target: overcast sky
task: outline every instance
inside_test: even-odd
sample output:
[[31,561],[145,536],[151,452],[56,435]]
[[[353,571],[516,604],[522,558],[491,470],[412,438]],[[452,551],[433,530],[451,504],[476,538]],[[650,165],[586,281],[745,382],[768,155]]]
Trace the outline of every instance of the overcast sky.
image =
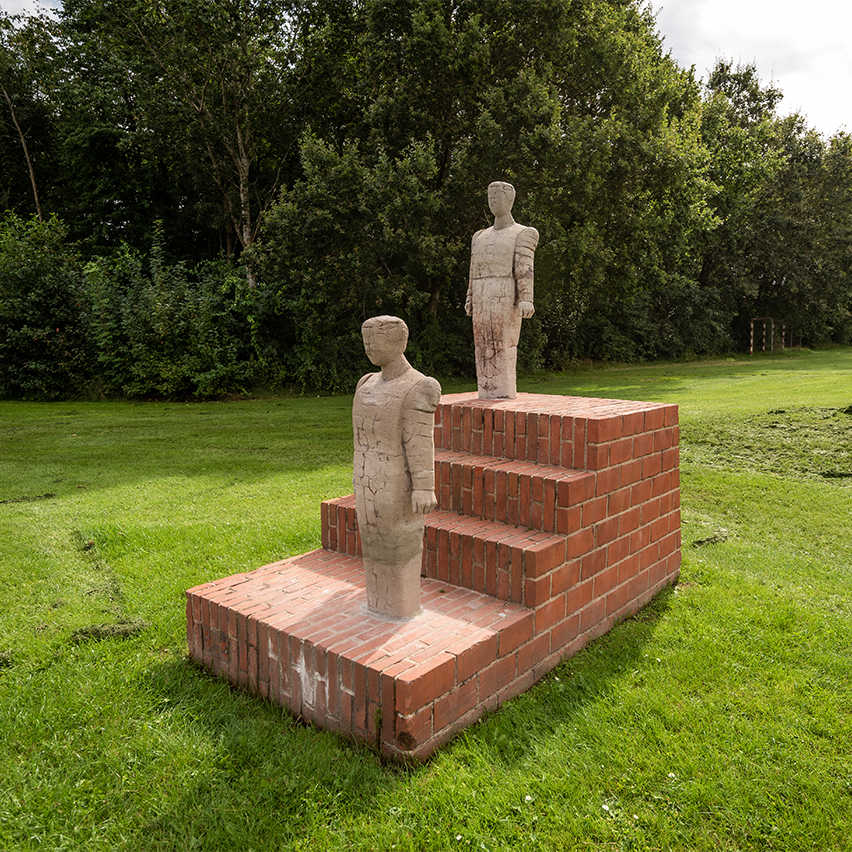
[[657,13],[658,27],[674,57],[683,66],[695,65],[697,76],[705,78],[719,57],[756,65],[763,81],[772,81],[785,93],[779,109],[783,113],[798,111],[807,116],[810,125],[828,135],[842,129],[852,131],[852,2],[848,0],[685,0],[652,0],[652,7]]
[[[650,0],[666,45],[680,64],[688,67],[694,65],[698,76],[704,78],[720,56],[741,63],[755,63],[764,81],[772,81],[781,88],[785,96],[780,108],[781,113],[799,111],[806,115],[811,125],[827,135],[842,129],[852,131],[852,0]],[[12,13],[35,8],[37,0],[0,0],[0,8]],[[59,0],[42,0],[41,6],[60,6]]]

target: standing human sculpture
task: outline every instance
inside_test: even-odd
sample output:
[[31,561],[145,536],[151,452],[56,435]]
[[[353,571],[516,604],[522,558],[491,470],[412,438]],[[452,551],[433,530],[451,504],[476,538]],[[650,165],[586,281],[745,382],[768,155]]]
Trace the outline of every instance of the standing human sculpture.
[[362,335],[367,358],[382,371],[365,375],[358,381],[352,409],[354,449],[353,479],[369,610],[389,616],[407,619],[420,611],[420,579],[424,522],[424,515],[438,505],[434,491],[434,412],[442,395],[439,383],[411,367],[404,355],[408,337],[408,328],[403,320],[390,316],[376,316],[362,323]]
[[488,186],[488,205],[495,218],[493,226],[476,232],[472,238],[469,280],[465,308],[473,323],[478,392],[480,399],[514,398],[517,394],[516,379],[517,348],[522,319],[534,315],[533,292],[534,253],[539,239],[537,229],[517,224],[510,213],[516,196],[514,187],[507,182],[495,181]]

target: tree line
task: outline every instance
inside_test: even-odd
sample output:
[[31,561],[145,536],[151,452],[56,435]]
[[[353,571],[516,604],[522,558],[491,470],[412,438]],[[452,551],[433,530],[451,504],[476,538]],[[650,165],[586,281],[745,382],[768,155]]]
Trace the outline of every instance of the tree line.
[[484,187],[495,178],[516,184],[516,217],[542,233],[536,260],[536,315],[522,331],[520,365],[558,369],[577,359],[635,360],[741,350],[752,316],[772,316],[808,344],[852,341],[852,137],[843,132],[826,139],[797,115],[779,116],[780,90],[761,82],[756,68],[720,61],[704,83],[668,55],[650,11],[637,0],[66,0],[57,18],[0,16],[0,210],[8,211],[0,222],[0,396],[42,398],[84,395],[193,398],[238,393],[260,385],[322,391],[349,390],[364,367],[359,322],[375,313],[401,314],[411,326],[410,352],[420,368],[442,375],[472,375],[472,333],[463,309],[471,233],[490,223]]

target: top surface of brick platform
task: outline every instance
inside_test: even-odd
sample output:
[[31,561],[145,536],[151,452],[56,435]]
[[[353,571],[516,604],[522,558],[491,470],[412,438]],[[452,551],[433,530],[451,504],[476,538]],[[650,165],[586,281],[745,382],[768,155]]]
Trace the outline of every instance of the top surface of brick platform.
[[435,444],[437,448],[508,459],[519,459],[581,470],[601,470],[677,444],[678,407],[674,404],[538,394],[520,394],[513,400],[481,400],[474,392],[443,395],[435,417]]
[[518,411],[595,419],[646,411],[668,407],[665,403],[568,396],[547,394],[519,393],[515,399],[495,400],[481,400],[475,392],[444,394],[441,398],[441,405],[473,405],[479,407],[501,410]]
[[529,616],[529,611],[521,606],[475,591],[432,579],[422,580],[422,612],[408,621],[395,621],[367,611],[361,559],[323,550],[317,550],[242,574],[235,575],[190,589],[188,595],[200,594],[258,622],[289,633],[338,654],[345,652],[348,658],[381,671],[393,666],[400,672],[407,668],[427,667],[443,662],[447,653],[456,654]]

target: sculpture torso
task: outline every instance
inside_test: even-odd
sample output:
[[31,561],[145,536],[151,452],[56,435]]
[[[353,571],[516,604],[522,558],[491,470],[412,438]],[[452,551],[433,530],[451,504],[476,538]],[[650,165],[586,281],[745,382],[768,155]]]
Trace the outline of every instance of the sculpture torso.
[[[357,499],[359,490],[367,489],[383,503],[397,501],[407,506],[409,501],[403,498],[403,489],[410,494],[410,474],[403,448],[403,405],[406,397],[413,387],[426,377],[417,370],[411,369],[391,381],[383,381],[381,373],[368,374],[358,385],[353,403],[354,475]],[[360,481],[362,488],[356,487]]]
[[[431,435],[431,417],[440,395],[440,387],[436,381],[411,368],[399,376],[386,382],[380,373],[368,374],[359,382],[353,403],[354,468],[353,473],[357,511],[363,539],[371,534],[363,528],[381,522],[386,527],[389,522],[422,524],[422,515],[415,517],[411,505],[412,487],[423,487],[422,481],[425,475],[430,491],[433,487],[433,447]],[[416,426],[418,417],[425,417],[429,427],[424,441]]]
[[470,276],[471,280],[490,278],[512,278],[514,271],[514,259],[515,245],[518,234],[526,228],[522,225],[515,223],[507,227],[496,230],[493,226],[475,233],[472,243]]

